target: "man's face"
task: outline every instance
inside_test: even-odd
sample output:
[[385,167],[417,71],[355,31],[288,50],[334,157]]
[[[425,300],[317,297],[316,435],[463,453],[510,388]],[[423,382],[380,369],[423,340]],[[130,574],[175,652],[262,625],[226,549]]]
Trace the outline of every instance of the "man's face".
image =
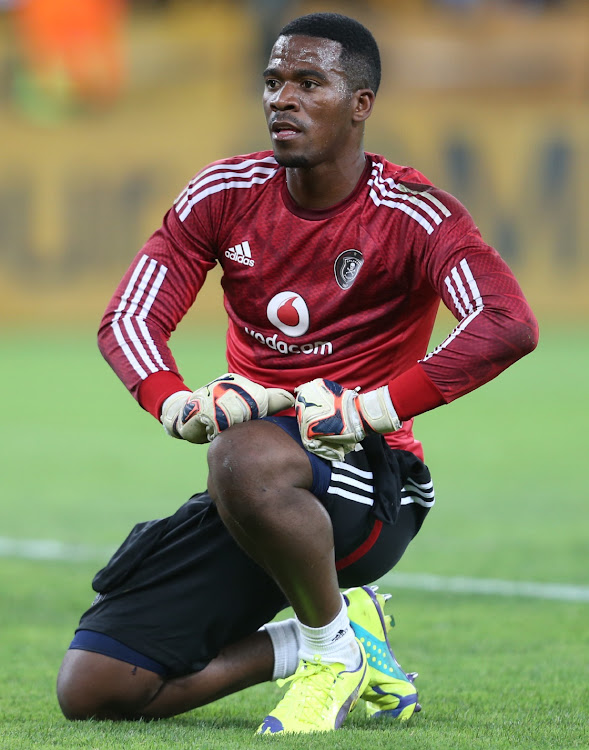
[[263,102],[275,157],[279,164],[286,167],[311,167],[333,160],[345,150],[351,139],[353,130],[352,114],[354,107],[354,96],[349,90],[346,76],[340,62],[341,44],[332,40],[303,36],[280,36],[275,44],[271,53],[268,67],[264,73],[265,87]]

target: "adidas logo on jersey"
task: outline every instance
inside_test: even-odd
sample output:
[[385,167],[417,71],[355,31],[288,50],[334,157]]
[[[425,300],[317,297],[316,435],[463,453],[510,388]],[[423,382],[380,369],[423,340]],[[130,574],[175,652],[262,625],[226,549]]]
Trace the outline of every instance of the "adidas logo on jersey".
[[247,240],[234,246],[225,251],[225,256],[230,259],[247,266],[254,266],[254,261],[252,258],[251,249]]

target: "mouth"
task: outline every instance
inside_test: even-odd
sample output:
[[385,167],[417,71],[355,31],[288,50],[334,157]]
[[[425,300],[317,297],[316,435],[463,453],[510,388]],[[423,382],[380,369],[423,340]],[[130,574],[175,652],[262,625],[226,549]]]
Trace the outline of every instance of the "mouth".
[[279,120],[277,119],[272,122],[270,126],[271,135],[273,140],[282,142],[291,140],[299,136],[302,132],[301,128],[296,125],[291,121],[287,120]]

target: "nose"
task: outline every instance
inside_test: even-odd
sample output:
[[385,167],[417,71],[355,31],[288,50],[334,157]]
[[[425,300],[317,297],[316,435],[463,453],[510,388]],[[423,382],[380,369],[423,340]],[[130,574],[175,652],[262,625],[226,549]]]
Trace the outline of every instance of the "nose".
[[287,81],[278,89],[270,94],[270,106],[273,111],[285,111],[298,109],[299,103],[298,96],[296,96],[296,85]]

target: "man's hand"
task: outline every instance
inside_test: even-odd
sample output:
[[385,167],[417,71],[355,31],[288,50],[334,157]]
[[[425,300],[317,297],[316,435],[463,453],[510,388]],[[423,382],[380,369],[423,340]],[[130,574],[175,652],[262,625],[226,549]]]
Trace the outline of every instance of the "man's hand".
[[315,379],[296,388],[295,407],[302,441],[305,448],[319,456],[331,460],[343,460],[345,454],[353,449],[369,433],[389,433],[399,429],[402,425],[393,406],[387,385],[360,395],[356,390],[346,389],[331,380]]
[[277,388],[266,388],[237,374],[228,373],[192,393],[188,391],[179,391],[164,401],[160,418],[165,430],[169,435],[195,443],[205,443],[212,440],[221,432],[234,424],[267,416],[294,406],[294,398],[288,391]]

